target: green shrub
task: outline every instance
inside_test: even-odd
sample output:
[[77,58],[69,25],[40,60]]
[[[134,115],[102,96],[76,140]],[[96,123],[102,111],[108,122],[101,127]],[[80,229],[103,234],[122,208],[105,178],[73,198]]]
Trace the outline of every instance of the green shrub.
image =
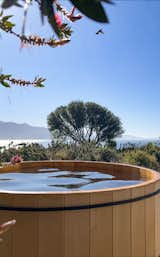
[[5,147],[0,153],[0,162],[10,162],[11,158],[16,155],[17,155],[21,156],[24,161],[32,161],[47,160],[48,158],[48,153],[46,148],[39,144],[35,143],[31,144],[22,144],[22,145],[15,148],[13,147],[6,149]]
[[0,163],[9,162],[13,156],[17,155],[21,156],[24,161],[33,161],[46,160],[50,159],[55,160],[59,159],[62,160],[82,160],[95,161],[116,162],[120,162],[132,164],[141,166],[153,169],[160,171],[160,148],[153,144],[149,144],[140,148],[141,149],[135,148],[130,148],[121,150],[117,150],[114,148],[108,147],[96,146],[96,144],[92,142],[87,142],[79,144],[72,144],[56,143],[58,144],[53,143],[46,148],[41,145],[36,143],[30,144],[22,144],[16,147],[16,148],[12,146],[7,149],[2,147],[0,150]]
[[100,161],[111,162],[119,162],[120,158],[120,157],[116,150],[111,148],[101,148],[99,151],[99,159]]
[[159,165],[157,161],[155,156],[148,153],[144,151],[140,150],[135,150],[133,151],[129,151],[124,153],[122,161],[128,163],[132,164],[149,168],[158,170],[159,169]]

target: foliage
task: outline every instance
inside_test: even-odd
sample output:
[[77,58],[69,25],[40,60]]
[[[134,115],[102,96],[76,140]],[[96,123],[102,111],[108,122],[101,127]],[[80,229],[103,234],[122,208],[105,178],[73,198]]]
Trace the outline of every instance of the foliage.
[[48,119],[48,125],[49,129],[52,134],[54,140],[56,141],[61,139],[62,142],[74,142],[79,144],[87,142],[89,143],[92,142],[97,145],[104,143],[109,143],[114,138],[122,134],[123,131],[120,119],[117,117],[110,111],[106,108],[99,105],[95,103],[90,102],[84,103],[80,101],[78,102],[72,102],[66,106],[62,106],[58,107],[55,111],[49,114]]
[[15,84],[21,86],[27,86],[31,85],[35,87],[44,87],[43,81],[44,83],[45,79],[41,78],[36,78],[32,81],[29,81],[18,79],[13,78],[11,75],[8,75],[0,74],[0,83],[2,86],[10,88],[12,86],[9,84]]
[[99,157],[98,148],[94,142],[83,142],[85,143],[77,144],[79,145],[75,144],[71,145],[70,150],[70,154],[73,158],[74,159],[78,160],[95,161],[99,159]]
[[151,154],[144,149],[134,149],[136,150],[127,151],[123,152],[122,162],[132,164],[149,168],[157,170],[160,170],[160,164],[156,158],[155,154]]
[[120,160],[120,156],[117,152],[116,149],[105,147],[104,148],[100,148],[99,153],[99,159],[100,161],[111,162],[119,162]]
[[[109,0],[78,0],[80,1],[74,0],[67,0],[81,12],[86,16],[94,20],[99,22],[108,23],[109,21],[108,17],[107,16],[101,3],[103,1],[109,4],[113,3]],[[54,13],[58,3],[58,5],[60,5],[57,0],[52,0],[54,1],[48,0],[36,0],[39,9],[41,14],[42,20],[43,20],[45,16],[48,18],[48,22],[51,26],[54,32],[59,36],[60,36],[60,29],[57,24],[56,21]],[[28,12],[29,6],[32,2],[35,2],[33,0],[27,1],[22,0],[21,2],[18,0],[3,0],[2,3],[2,8],[5,9],[15,6],[22,7],[21,3],[26,3],[25,8]],[[27,15],[27,12],[24,14]],[[27,9],[26,7],[28,4]]]
[[100,145],[98,146],[93,142],[86,142],[79,144],[74,144],[76,143],[69,144],[58,142],[58,143],[53,141],[50,145],[46,148],[39,144],[21,144],[15,147],[11,144],[9,148],[1,147],[0,152],[0,163],[10,162],[11,158],[16,155],[20,156],[25,161],[30,161],[49,160],[47,159],[54,160],[84,160],[95,161],[116,162],[127,163],[153,169],[160,171],[160,158],[159,160],[160,152],[160,147],[153,144],[149,144],[146,146],[139,148],[129,149],[131,148],[124,148],[123,151],[118,149],[105,146],[105,147]]
[[55,144],[53,141],[51,147],[50,145],[48,150],[50,158],[51,159],[70,160],[98,160],[98,149],[96,145],[94,143],[90,142],[91,143],[86,142],[82,144],[74,144],[76,143],[69,144],[61,143]]
[[48,45],[49,46],[54,47],[68,43],[71,40],[67,39],[71,36],[71,31],[67,24],[61,24],[61,40],[51,39],[47,39],[37,36],[27,36],[23,34],[19,34],[12,29],[16,26],[10,20],[10,18],[14,17],[12,15],[8,16],[4,16],[2,11],[2,13],[0,15],[1,19],[0,20],[0,29],[7,33],[9,33],[14,36],[18,38],[21,42],[22,46],[24,44],[28,44],[36,46],[44,46]]
[[25,161],[33,160],[34,161],[43,160],[47,160],[48,158],[48,154],[46,149],[42,145],[35,143],[31,144],[24,144],[20,145],[17,147],[11,146],[9,149],[5,148],[1,148],[0,157],[0,161],[3,162],[10,162],[10,161],[14,155],[15,157],[16,155],[21,156],[21,158]]

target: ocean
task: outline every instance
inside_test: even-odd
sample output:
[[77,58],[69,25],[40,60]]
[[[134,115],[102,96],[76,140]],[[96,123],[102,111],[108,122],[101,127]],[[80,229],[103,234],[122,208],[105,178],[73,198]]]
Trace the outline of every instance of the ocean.
[[[26,143],[24,144],[37,143],[41,144],[45,147],[46,147],[51,143],[51,139],[12,139],[8,140],[0,140],[0,147],[7,147],[12,146],[16,147],[20,144]],[[150,142],[152,142],[160,146],[160,139],[126,139],[120,138],[115,140],[117,144],[117,149],[125,147],[131,144],[133,144],[137,146],[138,147],[148,144]]]
[[22,143],[26,144],[37,143],[41,144],[45,147],[47,147],[50,142],[51,144],[51,139],[11,139],[9,140],[0,140],[0,147],[5,147],[9,148],[7,147],[12,146],[16,147],[20,144],[24,144]]

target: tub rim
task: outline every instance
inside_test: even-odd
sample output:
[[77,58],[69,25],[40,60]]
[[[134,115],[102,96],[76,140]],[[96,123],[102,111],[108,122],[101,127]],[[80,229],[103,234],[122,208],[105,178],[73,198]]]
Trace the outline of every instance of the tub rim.
[[[139,169],[139,171],[142,169],[147,172],[148,172],[153,176],[152,178],[138,184],[127,186],[112,188],[108,188],[89,190],[78,190],[58,191],[39,191],[41,192],[33,191],[13,191],[9,190],[1,191],[0,189],[0,195],[8,195],[6,194],[13,195],[29,195],[27,196],[34,195],[40,196],[47,195],[70,195],[77,194],[75,195],[83,194],[87,194],[109,192],[119,192],[117,191],[136,189],[147,187],[148,185],[152,185],[158,182],[160,182],[160,173],[152,169],[147,168],[140,166],[123,163],[105,162],[93,161],[71,160],[47,160],[45,161],[26,161],[19,163],[15,165],[4,166],[0,167],[0,174],[3,169],[3,173],[7,173],[8,172],[13,171],[17,168],[20,169],[22,165],[26,163],[30,164],[35,163],[39,164],[43,162],[44,163],[79,163],[77,162],[84,163],[101,164],[117,166]],[[12,168],[9,170],[7,170],[7,167]],[[6,172],[4,172],[5,170],[6,168]]]

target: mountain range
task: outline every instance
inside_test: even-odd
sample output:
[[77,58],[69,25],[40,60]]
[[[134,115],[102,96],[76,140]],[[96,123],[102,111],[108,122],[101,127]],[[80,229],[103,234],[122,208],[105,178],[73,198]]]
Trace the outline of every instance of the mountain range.
[[[33,126],[26,123],[21,124],[13,122],[8,122],[0,121],[0,140],[4,140],[23,139],[50,139],[51,137],[51,136],[47,128],[38,126]],[[123,136],[116,139],[119,141],[138,141],[148,140],[150,139],[143,137],[137,137],[132,135],[128,135],[124,134]],[[149,140],[151,141],[157,140],[160,138],[153,138]]]
[[3,139],[48,139],[50,138],[50,134],[47,128],[43,127],[36,126],[32,126],[26,123],[20,124],[12,122],[6,122],[0,121],[0,137],[1,141]]

